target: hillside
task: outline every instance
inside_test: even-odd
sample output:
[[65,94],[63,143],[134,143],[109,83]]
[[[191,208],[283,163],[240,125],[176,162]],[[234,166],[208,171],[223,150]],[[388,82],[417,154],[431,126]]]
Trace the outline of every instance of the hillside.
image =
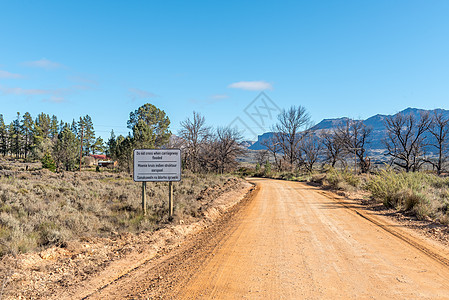
[[[384,115],[378,114],[363,120],[364,124],[372,129],[371,137],[368,145],[368,149],[378,153],[384,151],[384,146],[381,141],[386,137],[386,129],[384,123],[385,118],[390,115]],[[318,132],[331,130],[345,123],[349,118],[345,117],[330,119],[324,119],[310,129],[314,130]],[[397,113],[407,114],[411,114],[418,116],[422,113],[426,111],[432,113],[435,111],[441,112],[447,117],[449,117],[449,110],[442,109],[428,110],[413,108],[407,108],[402,111]],[[260,142],[269,138],[273,135],[273,132],[268,132],[258,136],[258,141],[249,147],[249,149],[254,150],[258,150],[267,149]]]

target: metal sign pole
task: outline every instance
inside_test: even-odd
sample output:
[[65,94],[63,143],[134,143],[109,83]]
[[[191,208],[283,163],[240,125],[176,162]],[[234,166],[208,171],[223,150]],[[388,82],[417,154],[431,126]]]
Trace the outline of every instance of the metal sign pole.
[[173,216],[173,182],[171,181],[169,181],[169,218],[171,219]]
[[148,214],[147,213],[146,196],[146,183],[144,180],[142,183],[142,210],[144,215]]

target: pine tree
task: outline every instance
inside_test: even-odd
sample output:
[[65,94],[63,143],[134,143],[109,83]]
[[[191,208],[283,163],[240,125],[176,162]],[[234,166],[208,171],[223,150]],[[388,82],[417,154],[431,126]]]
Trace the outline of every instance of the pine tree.
[[33,144],[34,142],[33,154],[34,158],[39,159],[43,159],[44,155],[50,152],[53,146],[52,137],[52,130],[51,132],[52,120],[49,115],[42,112],[36,118],[34,125],[34,129]]
[[4,115],[0,114],[0,153],[4,156],[7,154],[8,150],[8,134],[7,127],[4,122],[3,116]]
[[80,117],[80,121],[78,123],[78,137],[80,140],[81,136],[82,133],[83,137],[83,155],[89,155],[90,152],[93,152],[93,147],[96,141],[95,137],[95,133],[92,120],[90,116],[86,115],[85,117]]
[[79,141],[74,133],[70,130],[70,125],[66,123],[63,127],[61,131],[58,135],[57,140],[54,146],[53,151],[53,156],[59,170],[62,166],[66,171],[70,171],[76,169],[78,159],[79,149]]
[[98,137],[95,141],[94,145],[92,147],[92,154],[99,153],[104,153],[106,148],[104,144],[104,140],[100,137]]
[[115,134],[113,130],[111,132],[110,138],[108,139],[106,151],[106,155],[110,157],[115,160],[117,159],[116,152],[117,142]]
[[117,160],[119,161],[119,165],[121,169],[129,173],[130,173],[132,169],[133,157],[133,153],[134,141],[132,137],[133,136],[128,135],[126,138],[120,135],[117,139],[117,145],[116,150]]
[[20,122],[21,124],[20,118],[20,114],[21,113],[17,112],[17,118],[12,122],[10,126],[11,152],[16,155],[16,158],[19,158],[22,151],[22,144],[21,127]]
[[129,128],[133,130],[133,135],[134,145],[139,148],[158,148],[168,143],[171,133],[169,130],[170,120],[164,111],[151,104],[147,103],[130,113],[130,118],[127,123]]
[[35,123],[36,134],[41,137],[43,138],[41,139],[50,138],[51,136],[51,119],[49,115],[42,112],[37,117]]
[[73,119],[71,126],[71,128],[72,132],[76,134],[77,135],[78,135],[78,131],[79,129],[76,122],[75,123],[75,119]]
[[25,159],[27,158],[28,154],[32,148],[34,143],[33,144],[34,126],[34,122],[29,112],[26,112],[23,117],[22,120],[21,125],[21,129],[23,144],[23,150]]
[[58,134],[58,121],[56,116],[54,114],[51,119],[50,126],[50,137],[53,139],[57,138]]

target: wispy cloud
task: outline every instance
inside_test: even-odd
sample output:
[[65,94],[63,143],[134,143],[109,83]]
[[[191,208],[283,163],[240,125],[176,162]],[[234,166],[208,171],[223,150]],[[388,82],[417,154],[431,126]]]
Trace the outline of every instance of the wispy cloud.
[[91,87],[82,85],[77,85],[66,88],[52,89],[30,89],[18,87],[10,87],[0,86],[0,93],[4,95],[8,95],[27,96],[31,97],[34,96],[42,96],[47,97],[41,100],[45,102],[59,103],[66,102],[66,97],[77,93],[83,91],[92,89]]
[[229,96],[225,94],[215,94],[217,95],[212,95],[211,98],[214,99],[219,100],[229,98]]
[[23,77],[22,75],[18,74],[11,73],[7,71],[1,70],[0,71],[0,78],[7,79],[18,79]]
[[229,85],[228,88],[241,89],[245,90],[258,91],[269,90],[273,89],[273,88],[271,84],[265,81],[239,81],[241,82],[236,82]]
[[30,95],[28,96],[35,95],[41,95],[50,94],[54,92],[54,91],[42,89],[26,89],[18,87],[11,88],[7,87],[0,86],[0,90],[3,94],[10,95]]
[[47,69],[55,69],[63,67],[63,65],[59,63],[51,61],[45,58],[42,58],[42,59],[35,61],[31,61],[25,62],[22,64],[29,67],[33,67]]
[[67,102],[67,101],[64,97],[50,96],[52,97],[41,100],[44,102],[59,103]]
[[157,97],[157,95],[153,93],[143,90],[135,88],[129,88],[128,90],[130,94],[129,95],[129,96],[133,101],[138,99],[147,98],[152,98]]

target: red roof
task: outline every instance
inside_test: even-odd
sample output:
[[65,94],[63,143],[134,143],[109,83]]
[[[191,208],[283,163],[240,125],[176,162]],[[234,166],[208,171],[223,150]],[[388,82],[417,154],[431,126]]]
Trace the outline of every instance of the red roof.
[[98,160],[106,160],[109,158],[105,155],[95,155],[91,154],[90,156]]

